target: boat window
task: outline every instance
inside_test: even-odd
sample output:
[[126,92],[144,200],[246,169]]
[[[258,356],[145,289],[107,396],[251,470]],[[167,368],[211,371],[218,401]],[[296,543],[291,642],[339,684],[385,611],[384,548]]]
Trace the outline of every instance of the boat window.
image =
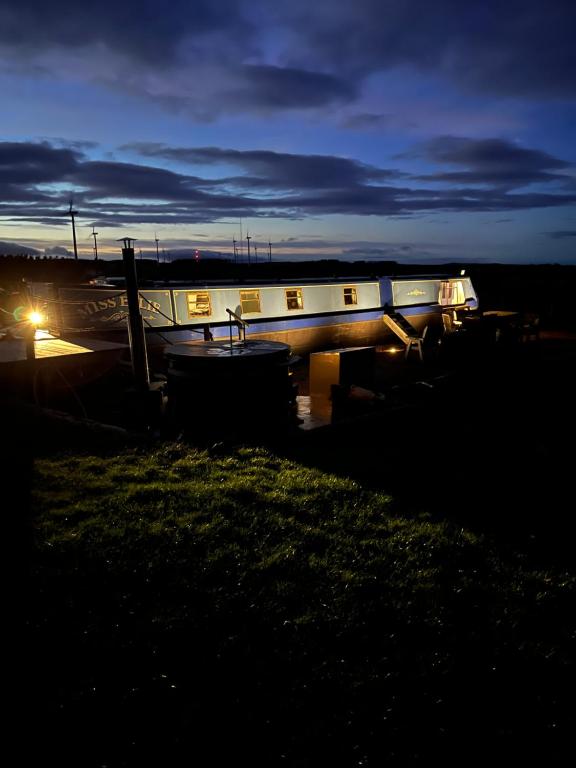
[[260,293],[257,289],[252,291],[240,291],[240,301],[242,314],[247,313],[257,313],[261,312],[260,299]]
[[463,282],[461,281],[457,281],[452,284],[453,286],[453,294],[454,304],[464,304],[466,301],[466,299]]
[[344,305],[357,305],[358,302],[357,297],[357,291],[355,287],[348,287],[343,289],[344,301]]
[[211,309],[210,294],[207,292],[200,292],[192,291],[187,293],[188,318],[211,316]]
[[297,310],[303,308],[302,288],[297,288],[295,289],[285,289],[286,296],[287,310]]

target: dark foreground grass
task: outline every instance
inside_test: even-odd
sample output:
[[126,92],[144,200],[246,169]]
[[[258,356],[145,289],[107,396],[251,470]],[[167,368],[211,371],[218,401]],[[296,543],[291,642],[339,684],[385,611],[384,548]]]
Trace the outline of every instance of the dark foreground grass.
[[110,457],[75,457],[37,462],[34,489],[35,536],[30,627],[33,647],[30,704],[36,746],[64,766],[214,766],[246,763],[253,766],[401,765],[435,757],[463,765],[482,757],[559,759],[572,730],[574,579],[565,574],[525,572],[519,562],[504,562],[483,540],[465,531],[422,519],[394,518],[386,495],[365,492],[353,482],[304,468],[258,449],[242,449],[216,456],[175,445],[150,453],[129,452]]

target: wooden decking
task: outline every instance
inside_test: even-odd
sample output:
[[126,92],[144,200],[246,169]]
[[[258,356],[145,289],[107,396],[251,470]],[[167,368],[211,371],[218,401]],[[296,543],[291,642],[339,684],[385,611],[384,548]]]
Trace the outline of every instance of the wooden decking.
[[52,391],[54,386],[61,387],[64,380],[67,387],[86,384],[97,380],[109,373],[118,363],[123,354],[129,349],[127,345],[96,339],[75,337],[66,339],[56,338],[47,334],[41,334],[34,342],[34,357],[28,356],[25,339],[11,337],[0,339],[0,396],[21,396],[25,398],[36,397],[38,390]]
[[[79,338],[61,339],[46,334],[41,336],[34,341],[34,360],[43,360],[49,358],[65,358],[94,353],[120,353],[127,348],[127,345],[89,338]],[[0,366],[4,366],[25,361],[30,362],[27,355],[25,339],[20,338],[5,338],[0,340]]]

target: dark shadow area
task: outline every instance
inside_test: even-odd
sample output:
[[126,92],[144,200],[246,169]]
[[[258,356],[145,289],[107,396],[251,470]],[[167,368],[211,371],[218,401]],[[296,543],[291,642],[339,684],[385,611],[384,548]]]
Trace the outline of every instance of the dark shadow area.
[[576,517],[573,512],[573,437],[576,424],[574,397],[576,378],[576,339],[560,334],[552,334],[534,344],[504,346],[491,354],[468,360],[452,368],[447,375],[439,377],[436,367],[423,368],[420,375],[433,385],[404,382],[398,391],[389,390],[388,407],[379,407],[358,417],[341,421],[335,427],[307,434],[287,449],[277,443],[275,449],[309,465],[355,479],[364,486],[385,491],[393,496],[395,508],[404,514],[430,513],[435,520],[447,520],[493,538],[499,545],[529,558],[534,564],[568,567],[575,565],[573,540],[576,533]]

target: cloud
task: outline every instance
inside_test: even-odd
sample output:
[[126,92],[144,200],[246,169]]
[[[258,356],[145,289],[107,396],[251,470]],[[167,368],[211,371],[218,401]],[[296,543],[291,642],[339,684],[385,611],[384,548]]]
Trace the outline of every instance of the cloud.
[[45,255],[52,257],[65,257],[67,258],[72,256],[74,253],[65,247],[61,246],[53,246],[45,248]]
[[[546,4],[539,0],[485,0],[481,3],[463,3],[459,0],[314,0],[292,0],[284,5],[263,0],[177,0],[161,6],[154,0],[87,0],[83,1],[3,0],[0,10],[0,69],[8,73],[24,72],[98,84],[143,96],[203,119],[227,113],[316,109],[330,105],[354,102],[366,81],[375,73],[404,71],[451,81],[466,90],[515,97],[565,100],[576,95],[576,47],[573,43],[576,7],[567,0]],[[366,112],[347,118],[349,127],[376,128],[388,116]]]
[[70,149],[56,149],[47,142],[35,143],[1,142],[0,147],[0,174],[3,184],[24,185],[31,183],[38,184],[60,181],[68,174],[74,173],[78,167],[78,162],[81,156],[76,152]]
[[40,255],[40,251],[31,247],[22,245],[14,242],[0,241],[0,256],[9,255]]
[[86,150],[94,149],[98,148],[98,143],[94,141],[84,140],[74,140],[65,138],[53,137],[40,137],[42,141],[48,142],[52,147],[61,147],[82,153]]
[[238,0],[194,0],[177,0],[161,7],[153,0],[122,2],[87,0],[81,4],[60,0],[47,4],[41,0],[31,0],[26,3],[4,0],[0,12],[0,69],[13,74],[19,71],[75,81],[88,81],[155,100],[169,107],[188,112],[202,119],[211,119],[225,112],[253,112],[315,108],[354,99],[357,87],[336,73],[320,70],[309,70],[296,64],[279,64],[266,55],[266,32],[250,18],[249,4]]
[[398,178],[403,175],[398,170],[380,169],[352,159],[328,155],[305,155],[261,150],[243,151],[213,147],[185,148],[171,148],[161,144],[147,143],[139,143],[124,146],[146,158],[155,158],[185,163],[196,166],[218,165],[239,167],[249,175],[238,177],[227,177],[226,182],[244,187],[259,187],[281,189],[298,189],[345,188],[361,184]]
[[553,239],[566,239],[576,237],[576,230],[559,230],[555,231],[552,231],[544,233],[549,237]]
[[357,113],[346,116],[342,122],[343,127],[354,130],[371,131],[387,130],[398,125],[398,119],[394,116],[390,114],[368,113]]
[[328,105],[334,102],[349,102],[356,96],[356,88],[350,83],[333,75],[293,68],[273,66],[243,66],[239,71],[244,84],[223,93],[223,99],[236,108],[249,105],[259,109],[287,109],[317,107]]
[[[68,224],[67,210],[72,190],[79,218],[100,227],[125,226],[136,224],[200,224],[240,218],[300,219],[335,214],[348,215],[408,217],[438,212],[500,212],[568,205],[576,203],[576,189],[559,192],[515,192],[503,183],[492,164],[493,158],[478,141],[456,140],[426,146],[425,151],[447,162],[470,164],[473,170],[457,174],[446,189],[429,189],[396,169],[381,169],[349,158],[327,155],[299,155],[262,150],[246,151],[209,147],[173,148],[156,144],[132,145],[131,149],[149,160],[186,162],[196,166],[220,166],[224,173],[235,167],[247,172],[243,175],[207,179],[146,164],[91,160],[79,152],[42,143],[0,143],[0,168],[8,178],[0,208],[0,218],[13,222],[33,222],[46,225]],[[517,178],[519,165],[537,179],[542,167],[563,168],[566,164],[538,151],[499,147],[502,163],[508,158],[507,176]],[[486,189],[460,183],[467,173],[483,174]]]
[[300,61],[356,78],[405,66],[414,71],[446,77],[468,89],[496,94],[549,99],[572,97],[576,92],[576,49],[573,43],[573,33],[576,23],[576,6],[566,0],[546,4],[538,0],[485,0],[481,3],[463,3],[459,0],[356,0],[353,4],[346,0],[294,0],[277,13],[277,22],[299,32]]
[[540,183],[559,182],[565,185],[573,185],[572,179],[569,175],[557,172],[571,167],[569,163],[540,150],[524,148],[512,142],[501,139],[473,139],[450,136],[444,136],[429,141],[417,149],[404,155],[404,157],[419,157],[434,163],[460,166],[464,166],[466,170],[440,172],[416,177],[421,181],[444,182],[452,184],[474,184],[489,185],[509,189],[521,188],[531,184]]
[[[203,185],[202,180],[191,176],[185,176],[166,170],[142,165],[117,162],[93,161],[84,163],[76,169],[75,181],[90,191],[83,196],[113,198],[118,199],[128,197],[140,199],[200,201],[205,195],[198,188]],[[211,182],[206,181],[203,186],[210,186]]]
[[224,32],[249,34],[250,25],[241,15],[239,3],[234,0],[218,0],[217,4],[209,0],[174,0],[160,8],[156,0],[135,0],[124,2],[113,0],[83,0],[82,4],[67,0],[52,0],[49,4],[42,0],[3,0],[0,18],[0,42],[12,49],[27,53],[50,50],[70,50],[101,46],[109,52],[119,51],[142,63],[153,63],[157,66],[166,66],[178,58],[180,47],[188,45],[192,51],[214,42],[217,35]]
[[477,166],[484,169],[497,170],[501,168],[510,169],[516,169],[519,165],[524,169],[535,171],[553,168],[565,168],[569,166],[567,162],[554,157],[543,151],[523,148],[509,141],[498,139],[485,139],[479,140],[450,136],[443,136],[430,141],[425,145],[425,154],[432,159],[441,162]]

